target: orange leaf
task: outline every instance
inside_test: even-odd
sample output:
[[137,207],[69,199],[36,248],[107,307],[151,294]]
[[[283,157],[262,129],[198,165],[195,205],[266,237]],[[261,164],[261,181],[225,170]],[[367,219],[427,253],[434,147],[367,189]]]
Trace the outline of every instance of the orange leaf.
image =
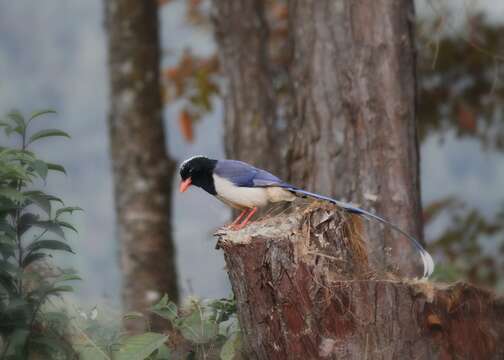
[[164,70],[164,75],[167,79],[172,80],[176,79],[178,77],[179,73],[180,72],[178,67],[172,67]]
[[276,20],[286,20],[288,17],[288,8],[286,4],[275,3],[272,8],[272,11],[273,15]]
[[477,125],[476,116],[473,110],[467,106],[463,104],[458,104],[457,109],[457,115],[458,125],[461,130],[469,132],[475,132]]
[[179,124],[180,130],[184,138],[187,142],[192,143],[194,139],[193,128],[193,123],[191,115],[185,110],[182,110],[179,115]]

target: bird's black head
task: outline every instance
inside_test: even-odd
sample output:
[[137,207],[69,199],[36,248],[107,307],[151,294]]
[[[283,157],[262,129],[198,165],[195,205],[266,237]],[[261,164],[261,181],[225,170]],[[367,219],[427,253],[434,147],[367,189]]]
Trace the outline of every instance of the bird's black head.
[[186,160],[181,164],[180,169],[181,182],[180,185],[180,192],[185,192],[189,186],[194,185],[202,188],[206,191],[215,196],[216,194],[213,178],[213,171],[216,165],[217,160],[207,158],[203,156],[195,156]]

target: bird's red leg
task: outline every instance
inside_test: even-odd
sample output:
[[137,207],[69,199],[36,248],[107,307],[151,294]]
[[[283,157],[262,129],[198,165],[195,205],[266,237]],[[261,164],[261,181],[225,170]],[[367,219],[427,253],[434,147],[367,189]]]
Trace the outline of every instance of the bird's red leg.
[[245,227],[248,223],[251,218],[255,213],[258,209],[257,207],[254,207],[245,219],[239,225],[235,226],[235,229],[241,229]]
[[227,226],[227,227],[232,228],[234,228],[243,217],[249,209],[245,208],[240,214],[232,223]]

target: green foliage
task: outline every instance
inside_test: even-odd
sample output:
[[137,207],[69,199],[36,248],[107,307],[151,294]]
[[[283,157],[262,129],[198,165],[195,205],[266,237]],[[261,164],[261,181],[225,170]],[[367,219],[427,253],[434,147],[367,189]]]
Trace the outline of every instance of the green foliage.
[[27,119],[18,111],[10,112],[0,123],[7,137],[16,137],[20,139],[19,148],[0,148],[0,336],[2,341],[0,351],[0,359],[24,359],[32,356],[47,359],[74,359],[77,355],[67,338],[65,330],[69,320],[63,312],[46,312],[42,310],[50,299],[73,290],[66,282],[80,279],[73,271],[59,269],[47,260],[53,251],[74,252],[65,239],[65,229],[76,231],[72,225],[61,219],[61,215],[81,209],[76,207],[62,207],[54,209],[55,205],[64,206],[63,200],[35,188],[40,182],[45,183],[50,172],[65,172],[63,166],[46,162],[29,149],[29,145],[42,139],[58,136],[70,137],[64,131],[53,129],[43,130],[30,134],[30,123],[45,115],[54,113],[51,109],[34,113]]
[[[128,337],[123,340],[119,349],[115,354],[114,359],[121,360],[143,360],[147,358],[164,344],[168,338],[168,336],[156,333],[149,332],[140,335],[136,335]],[[155,358],[158,359],[157,355]]]
[[173,352],[177,354],[177,358],[194,359],[219,358],[223,360],[241,359],[241,335],[236,314],[236,307],[234,299],[202,300],[190,299],[185,307],[180,308],[165,295],[160,302],[151,308],[152,312],[170,321],[173,328],[174,339],[182,338],[180,342],[172,341]]
[[[444,255],[444,261],[439,263],[434,274],[434,280],[447,282],[464,279],[474,283],[495,287],[502,287],[502,270],[504,266],[504,261],[498,256],[504,252],[504,243],[503,239],[504,229],[504,207],[491,218],[486,218],[476,209],[469,207],[465,204],[452,198],[445,198],[425,208],[425,220],[427,224],[443,214],[449,217],[449,224],[444,231],[430,246],[435,250],[439,250]],[[487,250],[490,241],[494,244],[491,250]]]
[[470,36],[459,32],[451,36],[443,29],[447,20],[440,17],[418,24],[417,37],[420,44],[424,44],[418,53],[419,89],[418,123],[420,136],[423,140],[432,133],[442,135],[452,131],[459,137],[469,137],[479,139],[483,148],[504,151],[504,118],[502,110],[502,104],[504,100],[504,85],[500,80],[504,73],[502,65],[504,58],[494,50],[504,48],[504,39],[501,35],[504,30],[504,26],[488,22],[481,14],[469,15],[467,19],[470,26]]
[[[89,313],[82,312],[71,322],[73,343],[81,359],[130,360],[151,360],[208,359],[239,360],[243,358],[241,354],[241,335],[236,314],[236,307],[233,299],[203,300],[190,299],[185,306],[178,306],[165,296],[149,311],[170,321],[172,329],[167,329],[165,333],[156,333],[149,331],[143,334],[130,335],[121,330],[121,325],[107,317],[111,312],[94,309]],[[123,315],[123,321],[145,319],[148,325],[147,319],[143,313],[134,311]]]
[[[498,50],[504,47],[503,25],[491,22],[479,13],[466,14],[467,26],[460,28],[450,26],[452,14],[438,12],[434,1],[429,5],[437,16],[419,23],[416,34],[419,46],[418,57],[418,89],[419,93],[418,120],[420,140],[425,140],[432,136],[442,141],[451,137],[470,139],[479,143],[482,151],[495,152],[504,150],[504,84],[501,80],[504,74],[503,57]],[[503,221],[504,205],[498,214],[491,215],[471,204],[465,204],[461,199],[464,194],[454,194],[447,198],[438,199],[424,206],[425,224],[441,215],[449,221],[443,232],[429,242],[429,248],[442,258],[436,266],[435,279],[442,281],[465,280],[481,285],[504,289],[504,230]]]

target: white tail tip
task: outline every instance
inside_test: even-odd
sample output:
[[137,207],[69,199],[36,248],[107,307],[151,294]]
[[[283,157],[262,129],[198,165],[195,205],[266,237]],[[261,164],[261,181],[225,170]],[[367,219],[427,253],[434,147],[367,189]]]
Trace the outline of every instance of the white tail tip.
[[426,279],[430,277],[434,271],[435,265],[433,260],[431,256],[427,251],[423,250],[421,250],[420,255],[422,259],[424,270],[423,279]]

